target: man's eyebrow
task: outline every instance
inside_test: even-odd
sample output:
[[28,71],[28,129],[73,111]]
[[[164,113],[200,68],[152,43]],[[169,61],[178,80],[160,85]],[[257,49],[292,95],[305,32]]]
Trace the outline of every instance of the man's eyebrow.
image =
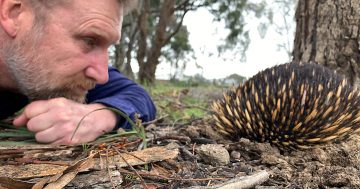
[[[97,26],[96,27],[92,26],[90,27],[89,27],[85,33],[90,33],[88,34],[94,35],[108,41],[110,44],[115,43],[119,41],[120,39],[120,32],[118,30],[114,30],[112,29],[106,30]],[[107,32],[108,31],[110,32]]]

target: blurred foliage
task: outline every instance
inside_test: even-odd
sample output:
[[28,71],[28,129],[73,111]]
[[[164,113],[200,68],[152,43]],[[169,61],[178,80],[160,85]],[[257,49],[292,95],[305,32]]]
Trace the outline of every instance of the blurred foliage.
[[164,57],[171,65],[173,72],[170,72],[170,80],[174,79],[181,76],[186,67],[188,61],[189,62],[190,61],[187,57],[188,54],[193,53],[193,50],[190,44],[189,37],[189,33],[186,26],[181,26],[181,27],[178,33],[176,33],[174,37],[170,40],[170,44],[166,46],[162,52]]
[[[221,21],[225,22],[225,28],[229,30],[229,32],[224,43],[219,45],[218,49],[220,53],[230,49],[231,50],[236,49],[240,51],[243,57],[245,57],[245,53],[250,43],[249,32],[244,28],[247,23],[246,17],[253,13],[256,18],[266,17],[271,24],[273,16],[271,9],[267,9],[267,5],[265,0],[258,2],[254,2],[247,0],[236,0],[238,1],[230,0],[205,0],[205,3],[209,10],[214,16],[216,21],[221,22]],[[266,32],[267,27],[263,27],[263,31],[261,32]]]
[[281,13],[282,17],[281,18],[281,22],[273,23],[274,26],[277,33],[282,36],[287,36],[286,40],[282,41],[277,44],[278,48],[277,50],[280,51],[284,51],[287,53],[289,62],[293,59],[292,55],[294,38],[296,25],[295,18],[295,12],[298,0],[276,0],[276,4],[274,6],[273,10]]
[[246,77],[236,74],[232,74],[229,76],[225,78],[228,79],[233,79],[237,81],[239,83],[241,83],[245,81],[246,79]]
[[[147,88],[151,95],[157,106],[158,113],[157,117],[167,117],[166,122],[170,122],[175,123],[185,122],[189,121],[193,119],[203,118],[207,114],[208,114],[207,110],[209,109],[209,99],[205,98],[202,98],[204,94],[195,94],[193,90],[196,89],[190,86],[189,87],[189,83],[182,81],[173,81],[157,80],[155,85]],[[196,87],[197,92],[200,89],[203,93],[209,93],[215,89],[214,86],[208,85],[200,85]]]
[[[228,32],[227,36],[224,36],[224,40],[218,47],[219,56],[229,50],[240,55],[242,61],[246,60],[245,53],[249,46],[250,42],[250,32],[245,26],[255,19],[261,20],[258,27],[258,31],[261,37],[264,37],[268,28],[273,22],[274,13],[265,0],[185,0],[155,0],[151,1],[145,0],[139,0],[138,6],[129,14],[124,19],[121,43],[115,46],[113,56],[113,64],[131,78],[134,78],[131,66],[131,62],[136,60],[140,68],[138,75],[139,81],[144,83],[144,76],[151,84],[154,80],[156,67],[160,62],[165,62],[170,64],[176,70],[170,74],[170,78],[174,78],[184,70],[187,62],[195,59],[189,38],[189,33],[187,29],[183,24],[184,17],[191,11],[195,11],[201,8],[206,9],[214,16],[214,21],[224,23],[225,28]],[[165,3],[172,1],[174,2],[164,21]],[[282,0],[281,5],[294,4],[296,0]]]

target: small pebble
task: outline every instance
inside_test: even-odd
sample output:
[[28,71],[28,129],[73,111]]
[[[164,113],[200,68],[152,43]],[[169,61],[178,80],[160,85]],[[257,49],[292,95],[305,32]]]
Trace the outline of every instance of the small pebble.
[[206,144],[208,145],[203,145],[199,146],[196,150],[197,153],[203,161],[212,165],[225,165],[229,163],[230,161],[230,156],[228,152],[222,145],[214,144]]
[[234,159],[240,159],[241,155],[240,152],[236,151],[232,151],[231,153],[231,157]]

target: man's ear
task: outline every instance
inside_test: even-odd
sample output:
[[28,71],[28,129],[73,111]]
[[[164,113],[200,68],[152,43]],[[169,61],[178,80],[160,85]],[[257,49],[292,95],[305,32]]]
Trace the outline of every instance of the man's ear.
[[14,37],[17,35],[19,28],[19,16],[21,12],[21,10],[22,2],[18,0],[0,0],[0,25],[6,34],[7,33],[10,37]]

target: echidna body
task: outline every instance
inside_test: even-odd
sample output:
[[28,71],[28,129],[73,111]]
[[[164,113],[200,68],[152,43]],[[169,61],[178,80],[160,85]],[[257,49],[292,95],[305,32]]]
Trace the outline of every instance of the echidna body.
[[238,139],[242,137],[261,142],[268,142],[282,148],[306,148],[331,141],[347,138],[349,135],[360,131],[360,93],[349,84],[344,77],[327,68],[317,64],[307,63],[289,63],[280,65],[264,70],[237,87],[224,94],[224,98],[213,103],[214,117],[216,121],[217,130],[233,139]]

